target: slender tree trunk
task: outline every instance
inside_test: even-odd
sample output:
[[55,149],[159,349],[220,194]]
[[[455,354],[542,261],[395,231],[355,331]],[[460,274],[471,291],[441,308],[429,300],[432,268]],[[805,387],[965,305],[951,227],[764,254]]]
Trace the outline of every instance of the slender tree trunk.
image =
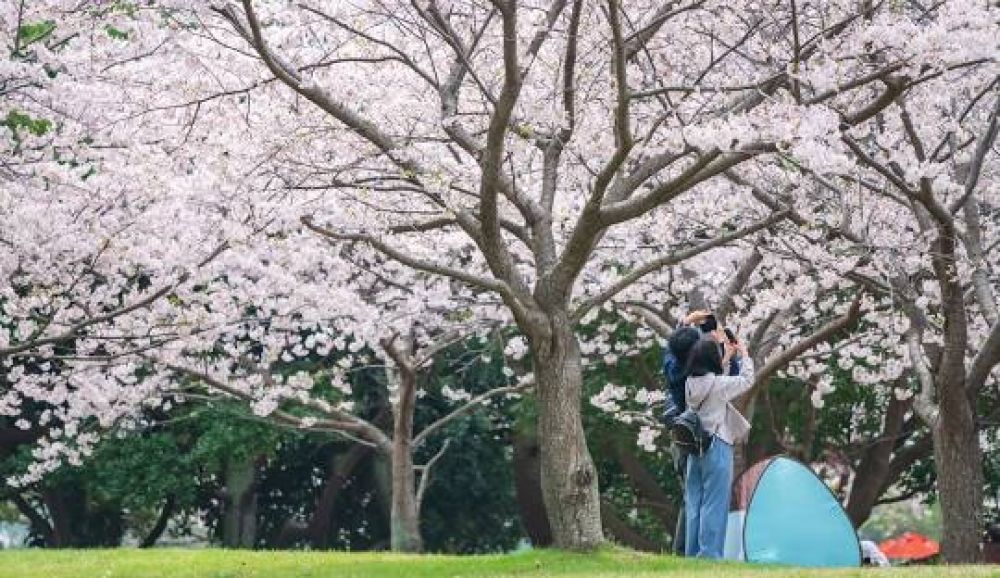
[[398,552],[421,552],[423,547],[419,524],[419,513],[416,497],[415,474],[410,439],[397,439],[393,441],[391,462],[392,470],[391,538],[391,550]]
[[[398,379],[398,398],[393,408],[394,416],[393,433],[390,451],[391,483],[390,536],[390,548],[396,552],[422,552],[423,546],[420,530],[419,509],[416,494],[416,484],[412,445],[414,416],[417,388],[415,368],[408,364],[413,351],[408,351],[405,359],[394,344],[390,343],[386,349],[399,366],[388,374],[389,379]],[[413,346],[409,341],[403,349],[408,350]]]
[[751,459],[748,455],[748,450],[747,448],[748,442],[744,441],[745,442],[737,442],[733,444],[733,480],[735,480],[752,465]]
[[648,538],[636,530],[626,521],[619,516],[614,505],[609,502],[602,502],[602,515],[603,525],[610,537],[620,544],[640,551],[651,552],[660,552],[664,550],[664,546]]
[[317,500],[314,512],[307,526],[308,539],[313,548],[320,549],[330,547],[330,535],[334,520],[334,508],[337,499],[346,482],[350,478],[361,461],[371,453],[371,448],[358,444],[350,447],[346,452],[333,455],[329,460],[327,480],[321,493]]
[[[376,451],[371,462],[371,468],[372,478],[375,489],[375,496],[378,512],[391,529],[392,493],[392,467],[390,452]],[[386,544],[381,541],[378,549],[385,549]]]
[[[75,543],[73,516],[71,509],[66,503],[64,493],[57,490],[47,489],[42,492],[43,501],[51,519],[52,537],[51,546],[58,548],[65,548],[72,547]],[[81,495],[75,495],[71,499],[82,499]]]
[[165,530],[174,511],[176,500],[175,496],[171,494],[167,496],[158,518],[154,526],[139,545],[139,548],[150,548],[154,546]]
[[257,469],[258,457],[250,456],[242,460],[229,463],[226,468],[226,483],[225,492],[226,506],[222,523],[222,541],[224,546],[230,548],[251,548],[255,545],[257,526]]
[[25,499],[23,495],[19,493],[14,493],[11,498],[20,513],[29,520],[31,531],[38,536],[42,541],[42,546],[47,547],[52,547],[56,546],[53,527],[47,519]]
[[580,350],[568,318],[563,314],[551,319],[547,340],[533,340],[534,369],[537,379],[542,490],[554,541],[556,547],[574,550],[591,550],[603,543],[597,473],[587,445],[581,418],[582,371]]
[[894,397],[891,401],[885,415],[881,435],[865,451],[857,466],[855,476],[845,508],[854,526],[858,528],[868,519],[879,497],[890,481],[891,465],[890,459],[902,429],[906,415],[912,404],[910,400],[899,400]]
[[972,408],[965,391],[963,375],[952,377],[951,382],[939,381],[939,405],[940,415],[934,430],[934,455],[936,467],[938,492],[941,503],[943,527],[942,556],[947,563],[974,563],[983,560],[980,545],[981,534],[984,530],[982,517],[983,485],[982,457],[978,433]]
[[679,514],[678,502],[683,502],[683,495],[678,499],[673,498],[664,491],[659,482],[630,448],[626,448],[624,444],[618,443],[614,451],[619,464],[629,481],[630,485],[644,502],[646,508],[661,522],[663,529],[669,533],[674,531]]

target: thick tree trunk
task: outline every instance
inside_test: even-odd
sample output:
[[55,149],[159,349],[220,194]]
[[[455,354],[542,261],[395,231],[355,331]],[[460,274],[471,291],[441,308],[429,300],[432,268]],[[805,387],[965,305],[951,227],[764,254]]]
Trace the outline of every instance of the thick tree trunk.
[[574,550],[591,550],[603,543],[597,473],[587,446],[581,417],[582,367],[578,343],[566,316],[562,315],[552,319],[548,339],[541,342],[533,341],[534,368],[537,380],[542,490],[551,529],[556,547]]
[[[47,489],[42,492],[43,501],[51,519],[52,537],[51,546],[58,548],[66,548],[76,545],[76,538],[74,534],[74,517],[71,509],[66,502],[64,492],[57,490]],[[79,494],[70,499],[83,499]]]
[[984,529],[982,514],[983,475],[980,443],[974,407],[966,388],[965,356],[969,340],[963,289],[958,280],[959,274],[956,259],[957,234],[953,223],[938,218],[938,237],[932,265],[939,284],[944,321],[942,353],[935,377],[938,401],[938,415],[933,426],[933,440],[939,497],[941,502],[943,528],[942,557],[948,563],[972,563],[981,561],[980,536]]
[[962,375],[949,382],[939,381],[939,418],[934,429],[934,455],[936,467],[938,492],[941,504],[943,526],[942,555],[947,563],[973,563],[981,561],[980,537],[984,528],[982,523],[983,483],[982,459],[979,437],[972,408],[965,391]]
[[513,464],[515,471],[515,489],[522,525],[531,542],[534,547],[544,547],[552,545],[553,541],[552,533],[545,508],[541,483],[540,450],[536,432],[515,434],[513,442]]
[[51,522],[51,546],[59,548],[76,547],[120,547],[124,532],[124,519],[120,507],[113,503],[102,504],[92,500],[80,483],[71,481],[43,490],[42,499]]

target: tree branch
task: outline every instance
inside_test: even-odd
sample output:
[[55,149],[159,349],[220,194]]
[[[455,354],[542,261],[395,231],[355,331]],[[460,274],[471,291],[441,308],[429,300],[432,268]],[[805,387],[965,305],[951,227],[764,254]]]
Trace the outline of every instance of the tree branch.
[[571,317],[574,323],[578,323],[591,309],[601,305],[645,276],[665,267],[679,263],[711,249],[721,246],[773,225],[788,216],[788,209],[776,213],[743,229],[721,236],[684,250],[678,251],[644,263],[598,294],[582,303],[576,308]]
[[[182,274],[172,283],[165,285],[145,298],[133,303],[110,312],[85,319],[71,326],[66,331],[51,337],[33,339],[20,344],[0,349],[0,359],[46,345],[66,342],[78,336],[81,331],[89,327],[110,321],[138,310],[146,308],[161,298],[175,290],[192,276],[191,271],[187,271]],[[228,242],[224,242],[213,251],[204,259],[196,265],[196,268],[203,267],[229,248]]]
[[977,394],[987,381],[993,368],[1000,362],[1000,320],[993,324],[988,337],[979,352],[975,357],[968,374],[966,385],[971,396]]
[[[275,421],[293,425],[298,428],[319,431],[339,431],[358,436],[384,450],[390,446],[390,440],[381,430],[366,420],[334,408],[328,404],[315,399],[299,400],[294,401],[334,419],[318,420],[314,426],[309,426],[299,417],[279,409],[267,416]],[[187,376],[203,383],[210,388],[246,402],[256,401],[252,396],[204,372],[148,356],[143,356],[143,358],[177,373]]]
[[330,229],[316,225],[310,216],[303,216],[300,220],[307,228],[320,235],[333,240],[362,242],[367,244],[392,259],[414,269],[438,275],[449,277],[483,289],[496,292],[515,301],[517,299],[508,285],[504,282],[499,280],[471,274],[463,270],[456,269],[421,259],[402,252],[375,238],[370,235],[357,233],[339,233]]
[[454,410],[450,413],[440,418],[426,427],[413,438],[412,446],[416,448],[444,426],[458,418],[473,413],[486,401],[493,397],[505,394],[522,392],[529,388],[532,384],[522,384],[518,385],[496,388],[475,397],[462,406]]
[[421,476],[415,498],[417,511],[420,511],[423,501],[424,495],[430,481],[433,467],[443,456],[451,443],[451,439],[447,439],[444,443],[439,451],[427,462],[422,466],[418,468],[421,472]]
[[[743,291],[753,273],[763,260],[763,254],[755,248],[740,266],[724,293],[718,304],[714,309],[714,314],[722,325],[725,325],[725,320],[734,308],[735,300],[735,296],[739,293]],[[788,210],[789,217],[792,210]]]
[[1000,113],[1000,98],[997,98],[996,103],[990,116],[986,131],[981,136],[967,170],[963,195],[949,206],[949,211],[953,214],[957,213],[972,195],[978,183],[986,155],[992,148],[998,133],[998,113]]
[[846,313],[822,326],[817,330],[767,361],[765,365],[756,373],[755,382],[746,396],[750,397],[764,385],[772,376],[799,356],[813,347],[832,338],[837,334],[854,326],[860,320],[861,300],[864,292],[859,290]]

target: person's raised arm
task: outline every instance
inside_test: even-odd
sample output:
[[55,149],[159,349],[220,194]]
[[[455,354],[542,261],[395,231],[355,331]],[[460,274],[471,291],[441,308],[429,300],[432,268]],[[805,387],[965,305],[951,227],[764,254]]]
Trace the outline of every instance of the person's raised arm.
[[741,395],[750,389],[754,380],[754,365],[744,342],[740,341],[734,345],[728,341],[724,345],[726,351],[723,362],[723,367],[728,367],[729,360],[739,352],[741,360],[739,374],[735,376],[720,376],[716,378],[726,399],[731,400]]

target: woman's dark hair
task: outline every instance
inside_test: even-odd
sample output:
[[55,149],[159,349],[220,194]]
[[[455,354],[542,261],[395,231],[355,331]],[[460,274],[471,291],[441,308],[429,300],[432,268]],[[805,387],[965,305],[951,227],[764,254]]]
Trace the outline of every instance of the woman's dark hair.
[[669,348],[681,365],[685,365],[689,354],[693,346],[700,340],[701,336],[700,332],[696,329],[692,327],[681,327],[675,331],[670,337],[668,343]]
[[710,374],[723,375],[724,373],[722,366],[722,355],[720,349],[720,345],[713,339],[707,336],[700,339],[693,347],[687,361],[687,374],[690,376],[702,376]]

